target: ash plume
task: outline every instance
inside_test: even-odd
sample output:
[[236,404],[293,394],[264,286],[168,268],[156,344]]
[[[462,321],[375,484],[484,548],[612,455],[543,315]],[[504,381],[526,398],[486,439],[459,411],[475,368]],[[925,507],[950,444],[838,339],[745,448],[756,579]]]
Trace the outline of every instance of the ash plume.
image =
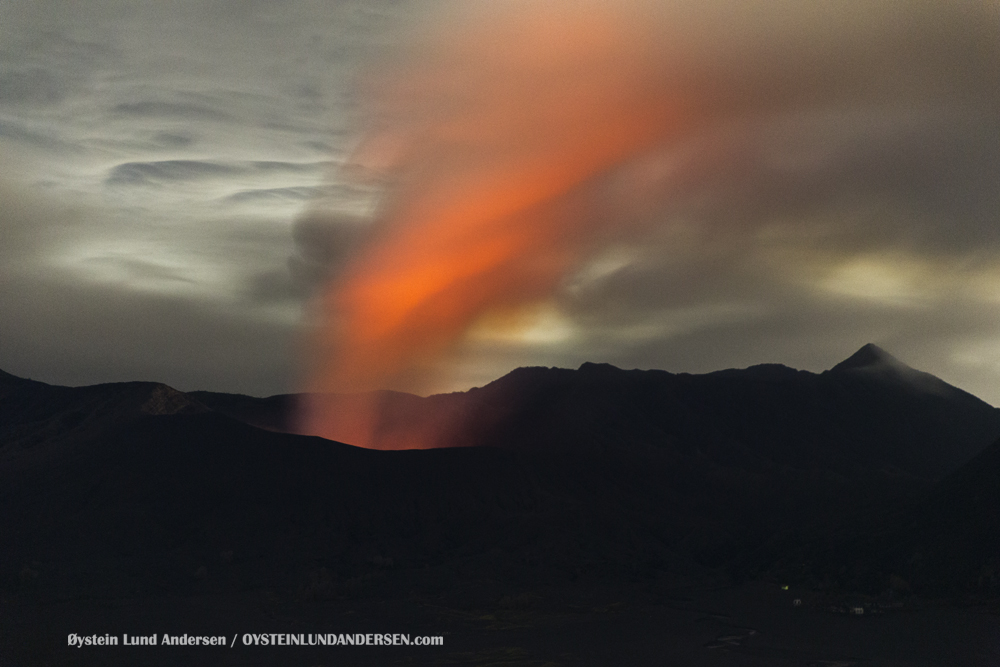
[[351,410],[359,422],[348,428],[322,395],[392,388],[419,391],[432,386],[445,359],[472,326],[518,319],[516,313],[554,298],[572,275],[609,243],[638,243],[656,227],[670,224],[670,208],[692,205],[709,185],[726,179],[739,152],[738,128],[860,110],[977,109],[988,116],[998,110],[1000,6],[993,2],[869,2],[846,0],[806,3],[778,0],[739,2],[502,1],[437,4],[360,78],[359,89],[365,128],[348,172],[335,178],[374,178],[384,190],[366,237],[326,283],[315,303],[317,326],[309,345],[305,389],[315,395],[303,412],[302,431],[381,448],[395,447],[372,436],[377,400]]

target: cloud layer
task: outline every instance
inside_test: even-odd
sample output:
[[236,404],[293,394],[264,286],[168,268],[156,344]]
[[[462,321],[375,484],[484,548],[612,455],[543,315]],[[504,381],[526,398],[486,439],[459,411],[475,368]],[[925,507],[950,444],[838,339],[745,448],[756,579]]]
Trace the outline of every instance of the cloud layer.
[[573,364],[593,357],[628,365],[703,370],[775,357],[815,367],[872,338],[899,352],[915,350],[942,369],[963,347],[989,331],[977,307],[992,309],[998,210],[1000,26],[996,3],[976,2],[713,2],[709,3],[507,2],[446,4],[376,67],[365,88],[369,130],[354,160],[386,181],[388,190],[371,238],[346,265],[326,294],[327,320],[317,343],[315,390],[351,390],[368,384],[425,387],[451,374],[457,384],[486,380],[514,359]]
[[[0,155],[6,171],[0,174],[0,313],[0,368],[52,382],[86,383],[112,380],[157,379],[187,389],[210,388],[263,394],[292,390],[301,310],[309,286],[290,271],[293,220],[308,199],[344,191],[321,183],[332,162],[341,159],[350,139],[349,84],[358,63],[391,23],[391,8],[361,2],[329,3],[295,0],[270,3],[185,0],[163,4],[104,0],[87,3],[16,0],[0,4]],[[363,206],[364,193],[341,195],[345,207]]]
[[[995,2],[718,0],[451,3],[185,0],[163,3],[10,0],[0,4],[0,152],[9,172],[0,175],[0,369],[53,382],[158,379],[189,389],[208,388],[265,394],[294,389],[301,332],[347,323],[338,296],[327,316],[300,319],[309,294],[334,276],[346,285],[376,265],[433,246],[470,257],[469,245],[445,243],[426,221],[443,209],[465,217],[463,197],[496,194],[494,178],[522,188],[542,184],[536,208],[517,202],[524,242],[506,276],[460,281],[480,305],[458,319],[449,338],[427,338],[411,369],[433,371],[427,390],[479,385],[521,364],[577,365],[585,360],[698,372],[775,360],[819,371],[869,341],[994,402],[1000,401],[1000,314],[998,8]],[[565,220],[556,237],[538,237],[532,216]],[[565,179],[545,179],[557,162]]]

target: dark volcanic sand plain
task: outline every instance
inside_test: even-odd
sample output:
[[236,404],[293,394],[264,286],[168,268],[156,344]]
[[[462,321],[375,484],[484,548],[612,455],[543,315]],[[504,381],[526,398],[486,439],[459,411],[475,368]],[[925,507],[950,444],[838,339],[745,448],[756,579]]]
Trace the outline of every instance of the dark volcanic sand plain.
[[[994,608],[919,604],[899,611],[863,617],[828,612],[829,597],[763,583],[713,589],[697,588],[673,589],[650,583],[582,582],[574,587],[524,589],[525,602],[515,607],[463,600],[460,590],[437,596],[372,597],[310,602],[270,590],[230,596],[200,596],[129,600],[81,600],[41,606],[6,599],[0,607],[4,645],[0,665],[360,665],[472,665],[481,666],[662,665],[776,667],[886,666],[891,667],[987,667],[1000,664],[1000,616]],[[151,633],[233,635],[237,633],[405,632],[414,635],[443,635],[443,647],[244,647],[239,639],[235,647],[66,647],[69,632],[144,635]],[[796,595],[806,600],[802,607],[791,606]]]

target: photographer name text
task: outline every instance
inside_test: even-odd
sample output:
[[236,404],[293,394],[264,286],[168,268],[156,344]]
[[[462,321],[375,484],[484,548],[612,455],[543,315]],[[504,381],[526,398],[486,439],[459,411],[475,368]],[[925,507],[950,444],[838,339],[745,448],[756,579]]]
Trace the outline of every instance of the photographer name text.
[[235,634],[231,639],[224,635],[211,636],[205,635],[172,635],[167,633],[144,635],[119,635],[103,634],[81,635],[72,632],[68,637],[68,646],[78,648],[116,646],[220,646],[234,648],[238,643],[245,646],[443,646],[443,636],[414,636],[400,633],[267,633],[257,634],[253,633]]

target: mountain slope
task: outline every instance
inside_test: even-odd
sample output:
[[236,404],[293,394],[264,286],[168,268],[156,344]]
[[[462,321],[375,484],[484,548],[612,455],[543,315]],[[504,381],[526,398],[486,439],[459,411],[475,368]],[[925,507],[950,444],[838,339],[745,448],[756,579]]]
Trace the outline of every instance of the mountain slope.
[[341,594],[360,583],[376,586],[394,571],[432,567],[445,578],[460,564],[469,563],[476,578],[492,578],[505,571],[511,581],[549,576],[568,581],[580,570],[618,572],[652,568],[696,572],[700,569],[668,548],[675,522],[663,492],[646,480],[633,490],[622,485],[636,476],[613,471],[583,476],[578,468],[527,460],[513,452],[488,448],[395,452],[364,450],[316,438],[267,432],[213,413],[146,416],[99,438],[77,443],[64,457],[31,467],[0,466],[0,530],[9,540],[0,554],[0,587],[10,592],[53,599],[248,590],[277,586],[306,594],[321,570],[330,582],[319,594]]
[[104,434],[147,415],[194,414],[209,410],[186,395],[166,385],[150,382],[113,383],[81,387],[62,387],[20,378],[4,373],[0,378],[0,460],[17,460],[22,463],[51,456],[61,447]]
[[[586,449],[616,451],[635,446],[667,448],[679,456],[705,456],[722,464],[757,470],[772,466],[827,470],[846,477],[876,469],[935,480],[958,468],[1000,435],[1000,411],[928,374],[910,369],[873,346],[866,346],[848,360],[819,375],[772,364],[699,375],[673,374],[662,371],[627,371],[603,364],[585,364],[578,369],[520,368],[480,389],[425,398],[385,396],[381,404],[385,448],[393,448],[391,435],[399,423],[412,430],[427,430],[437,446],[495,446],[522,450],[543,449],[577,452]],[[328,408],[335,413],[341,405],[333,400]]]
[[772,560],[770,570],[785,580],[793,581],[803,576],[805,582],[831,581],[840,588],[878,592],[896,581],[897,593],[915,591],[932,595],[990,598],[1000,597],[1000,441],[997,441],[961,468],[919,496],[867,516],[841,517],[834,529],[820,535],[802,536],[768,545],[767,554],[757,558],[761,564]]
[[[699,375],[673,374],[663,371],[625,371],[606,364],[584,364],[577,370],[522,367],[480,389],[425,397],[383,391],[366,399],[377,406],[377,447],[388,449],[410,446],[414,433],[423,434],[424,447],[494,446],[521,450],[616,451],[633,447],[664,447],[677,456],[704,456],[724,464],[759,470],[775,465],[824,470],[847,477],[875,469],[932,480],[954,471],[1000,435],[1000,412],[974,396],[904,364],[870,343],[830,370],[817,374],[771,364]],[[295,432],[295,396],[277,396],[264,399],[195,391],[191,396],[204,404],[247,423],[285,432]],[[349,422],[358,407],[352,397],[328,396],[325,407],[330,414]]]
[[[962,524],[948,507],[972,516],[975,507],[994,498],[996,448],[983,449],[1000,434],[998,411],[973,397],[903,366],[875,348],[819,375],[772,364],[697,376],[584,364],[579,370],[521,368],[481,389],[426,398],[383,392],[386,433],[448,416],[440,444],[477,446],[391,452],[360,449],[318,438],[275,432],[293,399],[179,392],[155,383],[126,383],[69,389],[0,375],[0,533],[10,537],[0,556],[0,587],[10,593],[56,597],[246,590],[277,586],[307,595],[341,595],[361,587],[408,586],[428,566],[439,586],[461,571],[464,581],[570,580],[581,575],[714,578],[722,568],[748,577],[770,570],[786,574],[809,560],[815,577],[860,558],[865,571],[847,571],[844,587],[883,586],[892,573],[933,589],[949,555],[936,556],[926,540]],[[984,514],[966,528],[970,546],[995,523]],[[915,552],[925,554],[925,575],[906,565]],[[961,467],[927,494],[931,480]],[[274,430],[254,428],[233,417],[268,425]],[[959,584],[982,575],[967,568]]]

